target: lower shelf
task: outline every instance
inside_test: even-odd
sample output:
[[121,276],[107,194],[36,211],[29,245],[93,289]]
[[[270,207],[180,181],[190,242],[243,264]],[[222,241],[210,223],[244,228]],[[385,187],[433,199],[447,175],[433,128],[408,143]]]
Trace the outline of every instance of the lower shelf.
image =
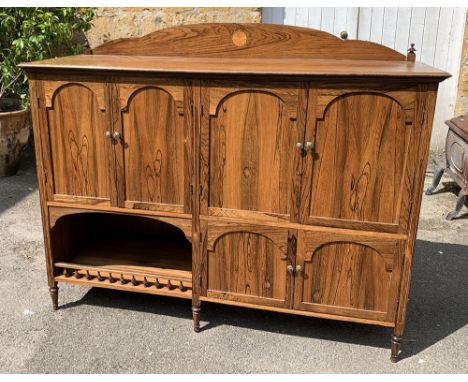
[[55,262],[55,267],[61,269],[61,274],[55,277],[56,282],[66,282],[91,286],[145,293],[171,296],[191,299],[192,294],[191,249],[184,244],[174,241],[122,239],[102,239],[104,240],[93,241],[69,261],[65,262]]

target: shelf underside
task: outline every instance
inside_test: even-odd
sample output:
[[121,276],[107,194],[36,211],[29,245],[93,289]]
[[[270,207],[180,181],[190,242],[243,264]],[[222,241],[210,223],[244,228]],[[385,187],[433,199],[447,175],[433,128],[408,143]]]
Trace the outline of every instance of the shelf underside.
[[152,239],[119,239],[105,239],[93,241],[69,261],[55,263],[55,267],[61,269],[61,274],[55,277],[55,281],[82,284],[91,286],[154,294],[168,295],[186,298],[191,298],[192,293],[191,250],[187,243]]

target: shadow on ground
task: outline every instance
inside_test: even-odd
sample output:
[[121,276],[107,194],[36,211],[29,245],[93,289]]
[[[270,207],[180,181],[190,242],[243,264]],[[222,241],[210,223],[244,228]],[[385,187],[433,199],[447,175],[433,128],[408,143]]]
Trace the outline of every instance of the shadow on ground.
[[[468,246],[417,240],[406,330],[402,347],[401,359],[415,355],[468,324],[468,300],[465,295],[468,288]],[[390,329],[375,326],[290,315],[208,303],[202,303],[202,332],[224,325],[235,326],[296,336],[334,341],[373,347],[390,348]],[[126,309],[191,319],[191,301],[93,288],[81,300],[64,305],[60,308],[65,309],[84,304],[121,309]]]

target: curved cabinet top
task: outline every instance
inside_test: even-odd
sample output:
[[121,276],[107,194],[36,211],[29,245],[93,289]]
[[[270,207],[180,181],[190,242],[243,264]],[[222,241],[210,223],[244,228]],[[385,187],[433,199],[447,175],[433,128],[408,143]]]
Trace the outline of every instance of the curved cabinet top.
[[381,60],[406,61],[405,56],[385,46],[369,42],[362,41],[342,40],[329,33],[308,28],[282,25],[263,24],[207,23],[168,28],[153,32],[142,37],[119,39],[108,42],[92,50],[92,54],[119,55],[168,56],[250,58],[311,58],[315,57],[336,59]]
[[199,24],[163,29],[142,37],[113,40],[93,49],[92,54],[57,58],[19,65],[29,71],[43,71],[47,69],[144,72],[150,72],[184,74],[220,74],[316,76],[429,77],[440,81],[450,76],[447,73],[408,59],[403,55],[387,47],[370,42],[354,40],[342,40],[326,32],[305,28],[281,25],[255,24]]

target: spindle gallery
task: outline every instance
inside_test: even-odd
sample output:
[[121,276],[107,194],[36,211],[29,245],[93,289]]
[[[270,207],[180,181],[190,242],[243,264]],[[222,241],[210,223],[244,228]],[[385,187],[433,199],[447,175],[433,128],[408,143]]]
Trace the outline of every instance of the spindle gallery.
[[396,362],[404,329],[416,233],[438,84],[450,75],[415,61],[414,45],[406,56],[375,43],[340,39],[324,32],[297,27],[255,24],[202,24],[165,29],[139,38],[113,40],[82,55],[22,64],[29,76],[48,277],[54,308],[58,308],[58,283],[70,283],[191,299],[195,331],[200,331],[201,302],[206,301],[283,312],[285,321],[293,314],[393,327],[390,359]]

